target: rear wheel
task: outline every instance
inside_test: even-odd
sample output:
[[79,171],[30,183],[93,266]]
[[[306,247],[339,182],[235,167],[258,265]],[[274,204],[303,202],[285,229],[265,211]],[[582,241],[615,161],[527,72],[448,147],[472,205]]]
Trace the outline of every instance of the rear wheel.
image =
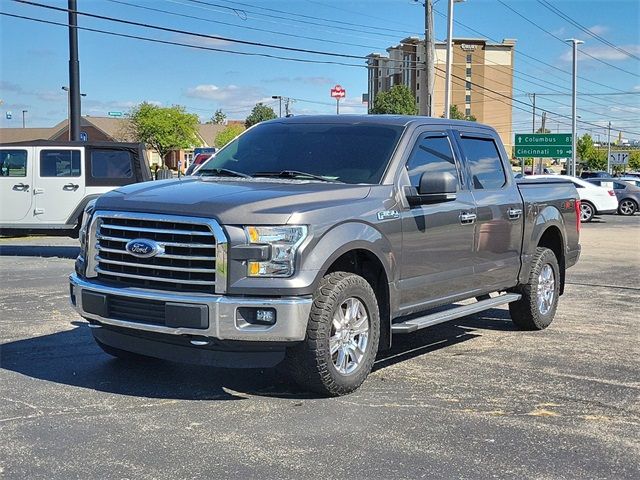
[[560,273],[557,259],[553,251],[547,248],[538,247],[534,255],[528,283],[522,286],[518,291],[522,296],[520,300],[509,304],[509,309],[513,323],[521,330],[540,330],[549,326],[554,318],[557,307],[560,290]]
[[370,372],[377,353],[380,329],[378,305],[374,291],[365,279],[355,274],[344,272],[334,272],[324,277],[314,295],[305,341],[287,351],[287,367],[297,383],[306,389],[326,395],[335,396],[347,394],[357,389],[364,381]]
[[634,200],[630,199],[623,199],[619,204],[618,210],[618,214],[627,216],[632,215],[638,210],[638,206]]
[[586,223],[590,222],[593,218],[595,214],[595,207],[590,203],[586,201],[582,201],[581,206],[580,219],[581,223]]

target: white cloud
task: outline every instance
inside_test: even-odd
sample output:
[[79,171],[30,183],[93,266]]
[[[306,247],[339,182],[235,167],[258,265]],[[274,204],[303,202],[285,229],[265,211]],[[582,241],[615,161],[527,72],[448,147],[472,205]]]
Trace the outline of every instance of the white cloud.
[[609,27],[602,25],[596,25],[589,27],[588,30],[595,35],[601,35],[609,31]]
[[[226,40],[196,36],[192,35],[184,34],[176,34],[174,37],[175,41],[192,45],[196,46],[211,47],[219,47],[233,45],[233,43]],[[215,36],[219,36],[215,33],[212,32],[208,35]]]
[[[278,102],[267,95],[263,87],[253,86],[244,86],[232,85],[220,86],[213,84],[202,84],[186,89],[185,96],[208,102],[214,102],[213,110],[219,108],[229,114],[230,118],[239,117],[248,114],[256,103],[266,103],[272,106]],[[209,104],[205,104],[203,108],[209,107]]]
[[[583,61],[597,59],[608,61],[606,60],[625,60],[629,58],[629,56],[622,52],[607,46],[584,47],[582,45],[579,49],[578,59]],[[619,46],[620,48],[635,55],[640,54],[640,45],[637,44]],[[559,57],[563,61],[568,62],[572,61],[572,51],[568,49]]]

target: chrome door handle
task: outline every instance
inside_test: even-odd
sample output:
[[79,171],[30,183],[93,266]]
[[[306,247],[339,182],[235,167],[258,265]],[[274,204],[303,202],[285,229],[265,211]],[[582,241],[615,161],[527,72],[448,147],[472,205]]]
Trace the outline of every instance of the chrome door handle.
[[79,185],[78,184],[68,183],[61,188],[66,191],[74,191],[78,189],[79,187]]
[[521,217],[523,211],[521,210],[523,209],[516,208],[512,208],[508,210],[508,214],[510,219],[517,219]]
[[462,212],[459,217],[460,219],[460,223],[463,224],[472,224],[476,221],[477,215],[473,213],[470,213]]
[[13,185],[12,189],[16,191],[28,191],[29,187],[29,185],[28,184],[20,183],[19,184]]

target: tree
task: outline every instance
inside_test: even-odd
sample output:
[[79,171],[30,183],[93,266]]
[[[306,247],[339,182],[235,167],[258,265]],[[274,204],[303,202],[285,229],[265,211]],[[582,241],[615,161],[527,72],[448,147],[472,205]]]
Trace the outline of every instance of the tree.
[[410,115],[417,115],[418,111],[416,105],[415,99],[410,89],[404,85],[394,85],[390,90],[378,93],[375,98],[374,105],[371,111],[374,114],[387,114]]
[[277,118],[277,116],[272,108],[262,103],[257,103],[253,108],[251,112],[245,121],[246,129],[260,122]]
[[450,108],[450,119],[461,120],[473,121],[475,122],[476,121],[476,117],[472,115],[467,115],[463,114],[463,112],[458,109],[457,105],[451,105]]
[[241,134],[245,129],[242,125],[237,124],[233,124],[228,126],[223,130],[217,134],[214,143],[217,148],[221,148],[225,146],[237,136]]
[[227,119],[227,116],[221,109],[217,109],[211,119],[209,123],[212,123],[221,125],[225,124]]
[[576,149],[577,156],[584,162],[588,161],[589,159],[593,157],[595,151],[592,138],[589,134],[585,134],[577,140]]
[[639,150],[635,150],[631,152],[630,151],[628,166],[631,171],[640,171],[640,152]]
[[164,168],[164,158],[170,150],[191,148],[199,143],[197,128],[199,121],[197,115],[187,113],[183,106],[161,107],[144,102],[130,110],[129,114],[131,134],[136,141],[144,143],[149,147],[157,151],[161,159],[162,164]]

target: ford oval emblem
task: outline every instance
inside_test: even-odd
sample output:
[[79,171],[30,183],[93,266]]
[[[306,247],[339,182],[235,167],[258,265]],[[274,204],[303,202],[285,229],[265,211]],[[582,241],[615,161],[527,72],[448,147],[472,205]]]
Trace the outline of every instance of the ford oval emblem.
[[145,239],[135,239],[128,242],[125,247],[126,251],[132,255],[138,257],[146,258],[155,256],[164,251],[163,247],[153,240]]

